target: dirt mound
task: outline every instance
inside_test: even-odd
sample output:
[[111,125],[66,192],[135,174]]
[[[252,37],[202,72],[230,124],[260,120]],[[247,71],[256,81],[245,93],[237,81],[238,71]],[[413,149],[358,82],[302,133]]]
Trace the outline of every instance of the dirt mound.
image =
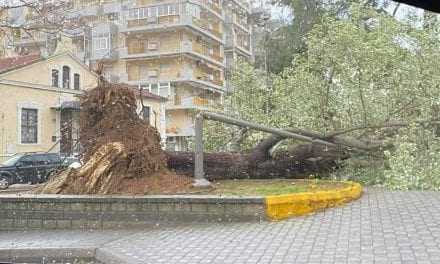
[[[103,81],[98,87],[90,91],[81,98],[81,125],[80,142],[85,151],[82,156],[83,166],[78,169],[69,169],[52,178],[43,188],[41,193],[93,194],[128,193],[138,194],[160,191],[167,192],[167,184],[173,192],[186,188],[192,181],[188,178],[176,175],[167,169],[167,158],[160,145],[160,136],[156,129],[140,118],[136,112],[137,102],[135,90],[127,86],[111,84]],[[169,184],[172,178],[174,183]]]

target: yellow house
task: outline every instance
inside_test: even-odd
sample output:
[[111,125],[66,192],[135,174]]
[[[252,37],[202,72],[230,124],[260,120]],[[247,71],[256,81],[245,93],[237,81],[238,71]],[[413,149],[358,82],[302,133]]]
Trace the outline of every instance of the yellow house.
[[31,55],[4,59],[0,60],[0,159],[4,159],[16,153],[29,152],[59,152],[70,153],[78,148],[77,144],[79,125],[79,105],[77,96],[82,94],[84,90],[95,87],[97,83],[97,76],[90,71],[85,65],[81,63],[73,56],[68,53],[62,53],[48,58],[42,58],[36,55]]
[[[67,155],[78,153],[80,147],[78,143],[79,133],[79,105],[78,96],[97,85],[97,76],[92,72],[74,56],[69,53],[61,53],[44,59],[38,55],[30,55],[4,59],[0,59],[0,162],[17,153],[30,152],[55,152]],[[144,118],[148,118],[151,124],[157,127],[160,131],[165,130],[164,113],[161,108],[165,98],[152,94],[147,91],[142,92],[143,99],[139,101],[139,112]],[[144,107],[140,105],[143,100]]]

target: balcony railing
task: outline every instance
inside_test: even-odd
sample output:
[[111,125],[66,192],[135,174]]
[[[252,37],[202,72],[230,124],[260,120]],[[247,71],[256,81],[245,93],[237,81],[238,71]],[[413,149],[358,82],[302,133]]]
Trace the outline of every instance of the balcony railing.
[[230,0],[232,1],[239,5],[241,7],[247,10],[249,10],[251,6],[250,7],[250,3],[246,0]]
[[172,125],[167,127],[166,130],[166,134],[169,136],[194,136],[195,134],[194,124],[188,123],[181,126]]
[[[152,30],[165,29],[166,27],[179,26],[191,26],[199,29],[199,31],[221,42],[223,37],[223,32],[216,28],[219,24],[217,26],[209,23],[205,21],[184,13],[184,10],[180,10],[172,14],[165,15],[161,16],[154,16],[138,18],[129,17],[124,21],[122,23],[121,28],[121,32],[140,31],[144,30],[148,31]],[[135,8],[134,10],[144,10],[141,8]]]
[[203,109],[214,109],[218,107],[219,103],[212,99],[208,99],[197,96],[187,97],[181,98],[180,96],[176,96],[175,95],[174,100],[168,101],[167,108],[168,109],[182,109],[186,108]]
[[121,48],[120,57],[124,59],[131,59],[143,57],[156,56],[168,55],[184,53],[190,53],[192,52],[201,57],[209,61],[218,65],[223,66],[224,57],[219,55],[219,52],[210,52],[208,48],[201,45],[196,45],[189,41],[181,41],[180,44],[174,45],[160,45],[152,47],[148,47],[148,42],[141,42],[140,44],[129,47],[131,48],[126,47],[122,49]]
[[133,85],[142,85],[158,83],[177,82],[188,82],[201,88],[205,87],[209,89],[219,90],[224,91],[224,80],[217,74],[204,72],[203,70],[197,67],[194,70],[187,65],[183,65],[176,69],[174,67],[161,72],[159,64],[155,67],[151,66],[143,73],[139,73],[140,69],[129,69],[133,65],[129,62],[127,65],[128,73],[121,74],[119,79],[121,83],[125,83]]
[[43,32],[34,32],[32,33],[22,33],[20,37],[18,37],[14,38],[14,44],[17,45],[32,45],[40,43],[45,43],[47,40],[47,34]]

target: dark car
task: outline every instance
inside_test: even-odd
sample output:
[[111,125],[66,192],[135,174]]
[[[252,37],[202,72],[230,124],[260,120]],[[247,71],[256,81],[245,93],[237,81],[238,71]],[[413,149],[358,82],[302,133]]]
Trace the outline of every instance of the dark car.
[[8,188],[10,184],[25,183],[29,183],[33,184],[45,182],[52,173],[58,169],[65,167],[61,159],[59,154],[53,153],[26,153],[24,154],[18,154],[14,156],[0,165],[0,189]]

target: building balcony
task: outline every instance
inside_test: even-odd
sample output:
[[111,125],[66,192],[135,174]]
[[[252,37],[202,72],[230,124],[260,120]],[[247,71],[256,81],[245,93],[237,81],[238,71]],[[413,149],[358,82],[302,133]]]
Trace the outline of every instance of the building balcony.
[[226,15],[225,19],[225,23],[228,24],[232,24],[237,27],[243,31],[247,33],[250,33],[250,26],[247,21],[246,19],[243,19],[239,17],[239,15],[235,14],[232,14]]
[[252,54],[251,52],[249,43],[237,42],[236,46],[238,49],[240,51],[246,55],[251,56]]
[[223,85],[223,81],[219,81],[215,83],[208,81],[200,79],[179,77],[175,78],[169,78],[163,77],[165,78],[149,78],[134,80],[133,79],[129,80],[122,78],[119,79],[121,83],[126,83],[130,85],[134,85],[136,86],[141,85],[145,85],[153,83],[165,83],[169,82],[179,84],[177,83],[189,84],[197,88],[220,92],[226,91]]
[[233,2],[243,9],[244,9],[249,12],[251,7],[250,3],[246,0],[229,0]]
[[169,102],[166,105],[166,109],[169,110],[189,109],[206,110],[212,110],[216,109],[220,107],[220,103],[216,102],[215,100],[203,98],[198,96],[186,97],[182,98],[178,96],[174,96],[174,100],[167,101]]
[[36,32],[29,34],[27,33],[23,33],[20,37],[14,38],[14,45],[16,46],[20,46],[24,47],[29,46],[36,46],[45,45],[47,41],[47,34],[43,32]]
[[225,52],[229,52],[234,50],[240,53],[245,56],[252,56],[252,53],[250,49],[250,45],[248,42],[248,44],[241,42],[232,40],[234,39],[232,38],[226,38],[225,45]]
[[120,50],[120,59],[129,59],[136,60],[134,59],[153,58],[160,57],[175,56],[183,54],[187,54],[197,59],[201,59],[213,64],[219,67],[224,67],[224,57],[215,52],[210,52],[208,49],[204,48],[200,45],[196,45],[189,41],[182,41],[173,47],[173,45],[167,45],[165,48],[159,44],[152,45],[147,42],[141,44],[134,47],[129,48],[125,47]]
[[203,21],[188,15],[167,15],[169,16],[150,17],[142,19],[128,19],[122,22],[119,32],[157,32],[170,31],[174,30],[179,27],[189,27],[194,30],[222,44],[223,32],[217,30]]
[[178,126],[168,126],[166,129],[166,136],[169,137],[177,137],[175,136],[190,137],[195,136],[195,132],[194,125],[192,124],[188,124],[185,126],[180,127]]
[[193,0],[189,1],[192,2],[196,3],[210,11],[221,17],[223,12],[219,2],[204,0]]
[[100,50],[95,50],[91,53],[90,60],[95,61],[101,60],[106,61],[110,61],[117,60],[119,57],[119,52],[115,50],[109,49],[102,49]]
[[112,2],[106,3],[102,3],[96,2],[98,3],[86,3],[74,5],[72,9],[68,10],[66,14],[66,18],[71,19],[71,18],[75,18],[81,16],[99,16],[113,13],[117,13],[121,12],[122,7],[120,3]]

